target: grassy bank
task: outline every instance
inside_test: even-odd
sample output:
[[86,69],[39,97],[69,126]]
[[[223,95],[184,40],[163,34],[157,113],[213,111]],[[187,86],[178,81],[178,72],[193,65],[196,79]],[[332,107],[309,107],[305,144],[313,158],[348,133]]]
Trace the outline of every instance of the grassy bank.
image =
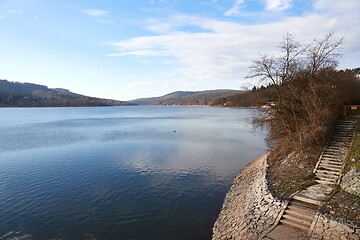
[[360,124],[358,124],[356,131],[355,136],[353,140],[351,148],[348,155],[348,159],[345,171],[346,172],[350,171],[352,169],[360,170]]

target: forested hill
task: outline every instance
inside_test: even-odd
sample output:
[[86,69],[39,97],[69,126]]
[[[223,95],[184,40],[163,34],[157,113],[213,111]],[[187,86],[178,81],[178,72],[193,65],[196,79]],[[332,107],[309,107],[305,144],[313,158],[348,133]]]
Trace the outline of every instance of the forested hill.
[[243,92],[236,90],[210,90],[206,91],[179,91],[168,94],[160,97],[147,98],[137,99],[129,102],[139,105],[213,105],[213,102],[220,98],[223,98],[232,95],[237,94]]
[[90,97],[70,92],[69,90],[57,88],[53,89],[49,88],[46,86],[29,83],[12,82],[5,80],[0,80],[0,107],[56,107],[75,106],[73,107],[82,106],[118,106],[129,105],[129,103],[127,102],[105,99]]

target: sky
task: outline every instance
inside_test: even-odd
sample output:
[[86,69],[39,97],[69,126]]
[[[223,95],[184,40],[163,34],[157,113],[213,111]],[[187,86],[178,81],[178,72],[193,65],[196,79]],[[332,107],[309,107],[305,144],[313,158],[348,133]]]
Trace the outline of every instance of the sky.
[[333,32],[334,41],[344,37],[339,64],[339,69],[360,67],[360,0],[335,1],[331,0],[0,0],[0,78],[11,81],[35,83],[55,88],[64,88],[83,95],[121,100],[127,100],[145,97],[159,96],[176,91],[195,91],[217,89],[241,89],[260,84],[256,79],[245,78],[249,73],[249,65],[263,54],[274,54],[278,45],[287,33],[291,33],[297,41],[307,44],[316,39],[323,39],[326,34]]

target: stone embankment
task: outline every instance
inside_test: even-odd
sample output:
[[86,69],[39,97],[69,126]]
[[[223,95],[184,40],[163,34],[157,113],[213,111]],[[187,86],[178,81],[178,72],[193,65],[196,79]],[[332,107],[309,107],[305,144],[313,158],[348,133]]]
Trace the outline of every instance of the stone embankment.
[[[228,240],[233,239],[237,240],[244,239],[248,240],[255,239],[260,239],[272,229],[276,226],[284,212],[288,202],[281,202],[273,197],[267,187],[266,174],[267,162],[266,164],[267,155],[264,156],[254,161],[245,168],[236,176],[232,185],[226,197],[220,214],[213,227],[213,240]],[[288,239],[294,239],[298,240],[309,239],[313,240],[318,239],[324,240],[331,239],[353,239],[360,240],[360,230],[355,226],[348,226],[331,219],[323,215],[318,215],[314,218],[312,230],[309,232],[311,236],[303,235],[300,237]],[[280,239],[285,239],[281,236],[286,236],[288,230],[280,230]],[[264,239],[279,239],[266,236]]]
[[311,236],[311,240],[331,240],[335,239],[344,240],[359,240],[360,238],[360,229],[354,229],[330,219],[322,215],[320,215],[316,222],[316,223],[314,227],[314,231]]
[[340,185],[343,190],[347,192],[355,195],[360,196],[360,171],[353,169],[352,168],[342,179],[342,181]]
[[274,198],[268,190],[266,181],[267,155],[264,155],[250,164],[239,173],[235,178],[231,188],[226,197],[220,214],[213,228],[213,240],[237,239],[256,239],[276,222],[284,209],[285,203]]

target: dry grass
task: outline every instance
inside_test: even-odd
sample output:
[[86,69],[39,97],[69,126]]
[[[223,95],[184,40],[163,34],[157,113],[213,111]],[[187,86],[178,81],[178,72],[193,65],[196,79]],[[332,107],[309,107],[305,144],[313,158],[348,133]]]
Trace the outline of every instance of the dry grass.
[[345,172],[347,172],[351,170],[352,169],[360,170],[360,124],[358,124],[354,139],[352,143],[352,146],[349,152],[348,156],[348,160],[346,165]]
[[280,199],[287,198],[293,193],[299,190],[304,189],[316,183],[315,181],[315,177],[312,171],[318,159],[321,149],[313,151],[312,155],[304,156],[294,154],[290,154],[285,157],[284,156],[280,156],[274,152],[270,154],[268,163],[269,165],[267,176],[269,189],[275,197]]

